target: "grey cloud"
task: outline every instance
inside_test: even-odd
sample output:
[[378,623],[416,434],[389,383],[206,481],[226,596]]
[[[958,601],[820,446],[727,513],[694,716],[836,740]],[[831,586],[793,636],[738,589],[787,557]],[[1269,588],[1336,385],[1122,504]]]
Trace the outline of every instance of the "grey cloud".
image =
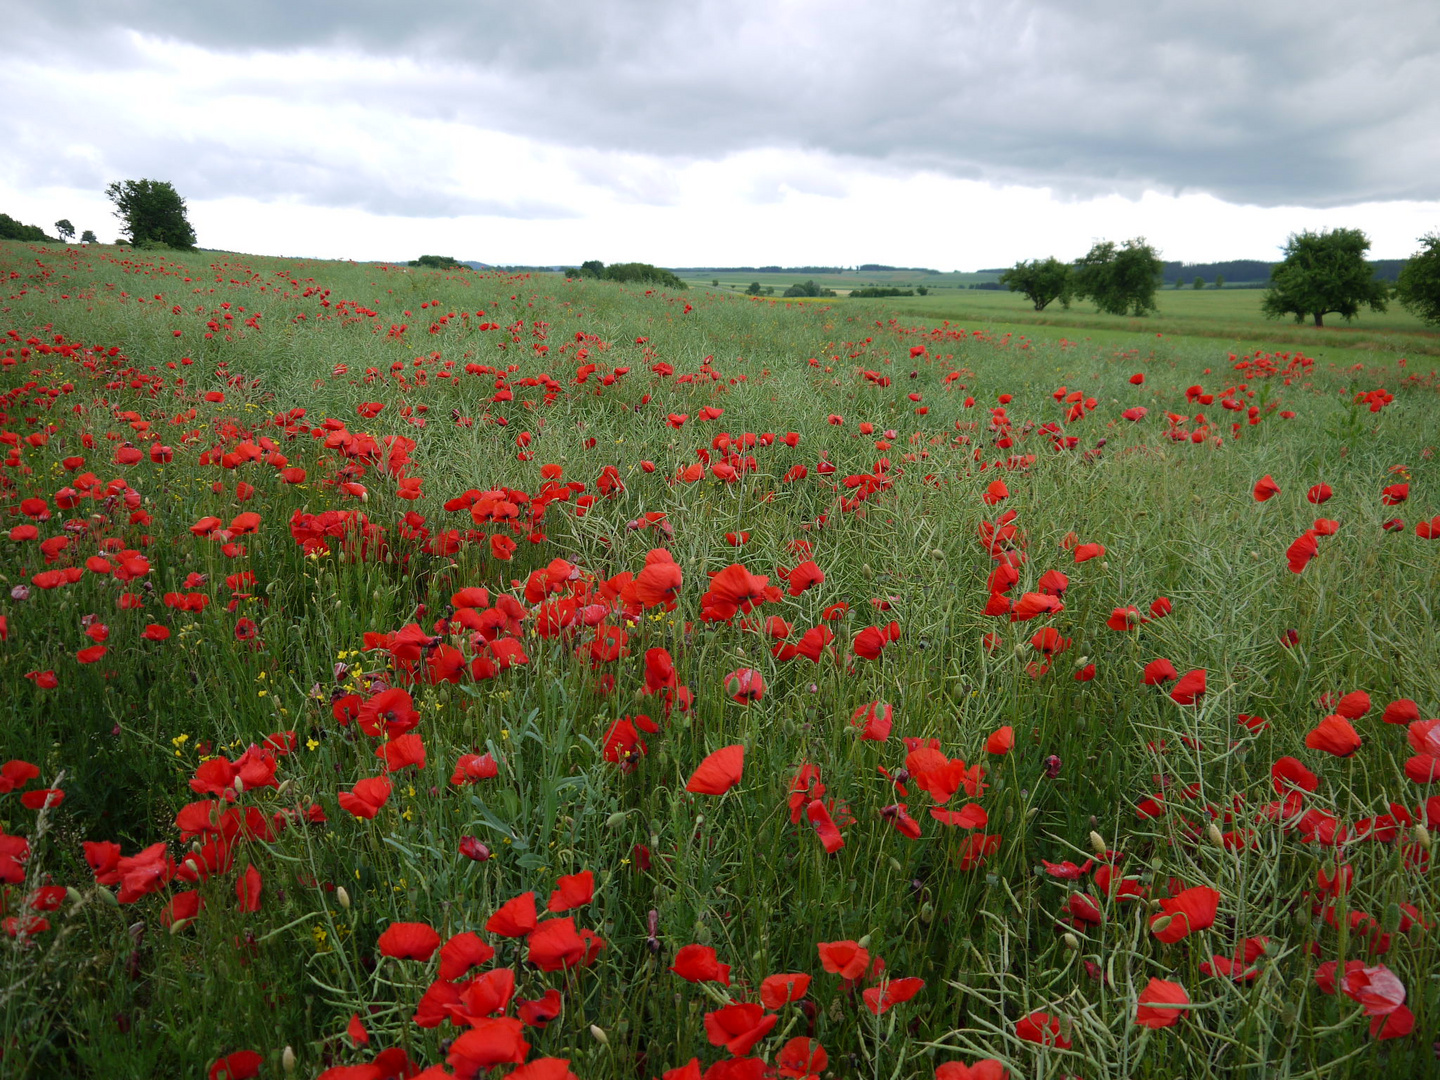
[[[1370,200],[1440,197],[1440,7],[1431,0],[1209,0],[909,0],[905,4],[823,2],[736,6],[731,0],[596,2],[462,0],[401,7],[385,0],[310,3],[131,0],[0,0],[0,16],[37,48],[83,31],[92,63],[128,64],[123,31],[134,30],[224,51],[340,50],[414,62],[406,77],[334,87],[355,103],[375,102],[415,117],[455,119],[575,147],[693,159],[764,147],[798,148],[993,181],[1046,185],[1068,195],[1140,190],[1206,191],[1238,203],[1331,206]],[[667,200],[666,185],[644,176],[615,183],[624,198]]]

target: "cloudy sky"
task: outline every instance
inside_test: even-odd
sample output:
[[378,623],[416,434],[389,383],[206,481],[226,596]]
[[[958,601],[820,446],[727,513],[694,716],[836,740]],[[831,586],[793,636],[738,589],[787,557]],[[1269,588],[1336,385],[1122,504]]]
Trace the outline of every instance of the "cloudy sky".
[[1050,254],[1073,259],[1097,239],[1144,235],[1170,259],[1272,258],[1293,230],[1345,226],[1365,228],[1375,257],[1406,257],[1422,233],[1440,230],[1440,4],[1432,0],[784,0],[436,0],[409,4],[368,0],[0,0],[7,41],[0,79],[0,211],[45,227],[62,216],[111,240],[118,228],[102,189],[120,178],[168,179],[185,197],[202,246],[269,254],[402,259],[429,252],[507,264],[640,260],[675,266],[878,262],[972,270]]

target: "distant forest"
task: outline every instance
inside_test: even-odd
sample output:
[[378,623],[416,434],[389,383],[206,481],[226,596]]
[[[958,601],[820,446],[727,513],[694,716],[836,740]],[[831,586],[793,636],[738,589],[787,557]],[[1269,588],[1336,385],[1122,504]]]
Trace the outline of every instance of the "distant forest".
[[783,267],[779,265],[723,267],[687,267],[675,268],[675,273],[696,276],[717,273],[735,274],[746,273],[825,275],[836,275],[857,270],[861,272],[883,272],[892,271],[938,275],[942,272],[929,268],[891,266],[882,264],[862,264],[858,268],[845,266],[803,266]]
[[[1167,285],[1173,285],[1177,280],[1185,287],[1189,287],[1197,276],[1212,284],[1217,276],[1223,276],[1227,287],[1262,286],[1269,282],[1271,266],[1278,265],[1278,261],[1242,260],[1205,263],[1184,263],[1177,261],[1164,263],[1163,279]],[[1395,281],[1406,260],[1401,259],[1369,260],[1380,280]],[[982,269],[976,272],[1001,274],[1010,268]]]

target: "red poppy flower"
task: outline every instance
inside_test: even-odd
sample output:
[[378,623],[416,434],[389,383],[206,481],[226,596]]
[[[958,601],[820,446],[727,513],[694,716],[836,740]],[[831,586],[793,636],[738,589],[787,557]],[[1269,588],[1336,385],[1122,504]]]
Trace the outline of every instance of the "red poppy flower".
[[[557,971],[571,968],[586,962],[588,949],[587,938],[577,931],[572,917],[548,919],[539,923],[527,938],[527,958],[543,971]],[[586,931],[592,941],[600,940]]]
[[704,1022],[707,1037],[713,1045],[722,1046],[730,1053],[737,1056],[747,1055],[758,1041],[766,1036],[779,1020],[778,1014],[765,1013],[760,1005],[742,1002],[705,1013]]
[[1154,686],[1179,679],[1178,672],[1170,661],[1164,658],[1158,658],[1148,663],[1143,670],[1142,679],[1143,685]]
[[1001,756],[1008,754],[1014,745],[1014,731],[1010,725],[1004,725],[988,736],[985,747],[986,752],[992,755]]
[[592,902],[594,894],[594,877],[591,871],[585,870],[576,874],[561,876],[557,882],[557,888],[552,892],[547,905],[547,910],[553,913],[559,913],[587,905]]
[[805,996],[811,982],[811,976],[803,973],[787,973],[767,976],[762,982],[760,989],[761,1002],[767,1009],[778,1010],[785,1004],[799,1000]]
[[456,982],[466,976],[471,969],[489,962],[495,956],[495,949],[473,932],[463,932],[453,936],[441,946],[438,978],[448,982]]
[[562,999],[558,990],[551,988],[540,999],[517,999],[517,1014],[525,1025],[543,1029],[551,1022],[560,1016],[562,1011]]
[[727,675],[724,682],[726,694],[734,701],[744,704],[762,699],[765,689],[763,677],[758,670],[751,668],[740,668]]
[[818,1042],[805,1036],[797,1036],[787,1041],[781,1049],[776,1059],[779,1077],[797,1080],[812,1076],[819,1076],[828,1066],[828,1054]]
[[368,1045],[370,1041],[370,1036],[358,1014],[354,1012],[347,1026],[347,1033],[353,1046],[358,1047]]
[[1220,893],[1210,887],[1200,886],[1183,890],[1175,896],[1161,900],[1161,911],[1150,918],[1151,931],[1157,939],[1167,944],[1173,944],[1195,931],[1206,929],[1213,925],[1217,913]]
[[719,962],[715,951],[712,947],[695,944],[680,947],[669,970],[692,983],[718,982],[725,986],[730,986],[730,965]]
[[732,745],[720,749],[707,756],[696,769],[687,783],[686,790],[692,793],[710,795],[722,795],[742,780],[745,749],[743,745]]
[[788,574],[788,592],[790,596],[797,597],[813,586],[823,583],[826,579],[824,574],[814,561],[804,561]]
[[422,770],[426,763],[425,747],[420,736],[412,732],[391,738],[380,745],[374,753],[383,761],[387,773],[392,773],[412,765]]
[[1097,543],[1079,544],[1074,551],[1074,561],[1078,564],[1097,558],[1103,557],[1106,553],[1105,547]]
[[1419,720],[1420,716],[1418,704],[1411,699],[1399,699],[1387,705],[1382,716],[1384,722],[1390,724],[1408,724]]
[[863,992],[862,996],[868,1009],[877,1016],[882,1014],[895,1005],[909,1000],[925,987],[925,980],[915,977],[882,981],[880,986],[867,989]]
[[1253,494],[1255,501],[1263,502],[1280,493],[1280,488],[1269,474],[1266,475],[1254,485]]
[[450,783],[457,786],[474,783],[480,780],[498,777],[498,765],[489,751],[482,755],[474,754],[462,754],[457,760],[455,768],[450,779]]
[[823,969],[827,972],[852,980],[860,978],[870,964],[870,955],[867,950],[851,939],[832,942],[821,942],[816,945]]
[[456,1076],[474,1077],[478,1071],[502,1064],[519,1064],[524,1062],[531,1046],[522,1036],[523,1025],[519,1019],[507,1017],[477,1019],[472,1028],[457,1038],[451,1046],[445,1061],[456,1069]]
[[858,707],[852,715],[851,725],[861,727],[861,740],[885,742],[893,728],[893,706],[877,701]]
[[242,1050],[226,1055],[213,1063],[208,1073],[208,1080],[249,1080],[260,1075],[260,1071],[265,1058],[258,1052],[251,1050]]
[[427,923],[397,922],[390,925],[378,938],[377,947],[382,955],[399,959],[429,960],[441,943],[440,935]]
[[1183,986],[1177,983],[1152,977],[1139,995],[1137,1013],[1135,1021],[1138,1025],[1153,1029],[1171,1026],[1188,1014],[1188,1010],[1176,1007],[1190,1004],[1190,1000]]
[[1043,1011],[1035,1011],[1015,1023],[1015,1034],[1020,1040],[1046,1045],[1054,1046],[1061,1049],[1069,1049],[1072,1045],[1071,1040],[1061,1035],[1059,1019]]
[[1313,504],[1320,504],[1329,500],[1333,496],[1333,491],[1329,484],[1323,483],[1312,486],[1307,493],[1307,500]]
[[823,801],[817,797],[807,804],[805,811],[806,818],[815,830],[827,854],[833,854],[845,845],[840,831]]
[[1326,717],[1306,735],[1305,745],[1309,748],[1319,750],[1337,757],[1350,757],[1362,744],[1362,740],[1348,720],[1339,715],[1331,715]]
[[537,927],[537,918],[535,902],[535,892],[522,893],[503,904],[486,922],[485,928],[488,932],[506,937],[514,938],[525,937]]
[[387,776],[381,776],[362,779],[355,784],[352,791],[338,793],[338,800],[341,808],[360,818],[373,819],[388,800],[393,785]]
[[1169,695],[1178,705],[1191,705],[1206,692],[1206,669],[1194,669],[1179,678]]
[[1010,1073],[998,1059],[981,1059],[968,1066],[960,1062],[946,1062],[936,1067],[934,1080],[1008,1080]]

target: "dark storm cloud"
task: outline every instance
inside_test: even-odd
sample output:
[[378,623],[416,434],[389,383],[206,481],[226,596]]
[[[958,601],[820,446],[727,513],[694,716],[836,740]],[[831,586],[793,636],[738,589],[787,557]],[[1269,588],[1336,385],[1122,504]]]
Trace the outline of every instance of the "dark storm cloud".
[[910,0],[906,3],[716,2],[442,2],[406,6],[383,0],[339,3],[118,0],[12,1],[8,17],[18,40],[51,49],[63,33],[94,64],[131,64],[124,31],[137,31],[227,52],[329,50],[412,64],[406,78],[356,79],[324,91],[425,119],[455,120],[572,147],[698,159],[763,147],[801,148],[975,179],[1053,186],[1062,195],[1204,190],[1234,202],[1325,206],[1369,200],[1440,198],[1440,5],[1431,0],[1170,2],[1166,0]]

